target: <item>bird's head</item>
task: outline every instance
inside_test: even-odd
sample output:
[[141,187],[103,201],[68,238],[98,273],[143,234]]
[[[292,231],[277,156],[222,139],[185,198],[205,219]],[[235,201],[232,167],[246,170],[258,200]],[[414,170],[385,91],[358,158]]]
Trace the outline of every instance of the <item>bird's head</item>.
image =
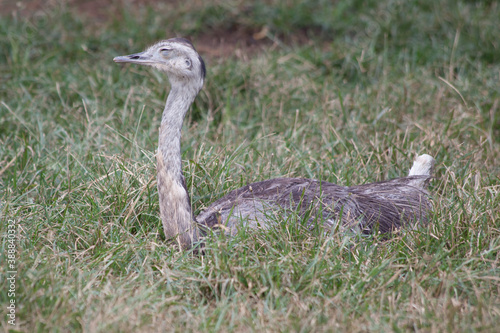
[[113,60],[118,63],[131,63],[151,66],[167,74],[172,85],[179,84],[192,84],[199,85],[199,90],[202,87],[206,72],[205,66],[204,62],[195,49],[191,42],[183,38],[174,38],[161,41],[153,45],[143,52],[122,56],[115,57]]

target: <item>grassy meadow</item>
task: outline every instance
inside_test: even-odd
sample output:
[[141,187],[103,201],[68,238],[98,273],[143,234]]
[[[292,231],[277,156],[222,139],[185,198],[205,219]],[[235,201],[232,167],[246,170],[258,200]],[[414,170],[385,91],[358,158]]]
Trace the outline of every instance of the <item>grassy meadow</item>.
[[[500,7],[497,1],[432,0],[412,1],[339,0],[177,1],[156,4],[152,1],[69,2],[64,0],[29,6],[29,2],[4,2],[0,11],[0,284],[1,329],[6,332],[169,332],[496,332],[500,324]],[[248,183],[279,176],[316,178],[344,185],[362,184],[406,175],[416,154],[429,153],[438,161],[430,188],[434,209],[429,226],[397,234],[385,241],[378,236],[360,237],[303,230],[298,216],[276,217],[281,223],[273,230],[242,231],[232,239],[221,236],[208,240],[204,256],[180,251],[164,238],[159,213],[154,157],[161,114],[168,91],[167,77],[146,67],[113,64],[113,56],[138,52],[158,40],[178,36],[189,37],[207,64],[207,80],[185,121],[182,142],[184,172],[196,214],[220,196]],[[9,225],[17,226],[15,296],[9,296],[8,268]],[[14,298],[16,307],[16,327],[8,324],[7,307]]]

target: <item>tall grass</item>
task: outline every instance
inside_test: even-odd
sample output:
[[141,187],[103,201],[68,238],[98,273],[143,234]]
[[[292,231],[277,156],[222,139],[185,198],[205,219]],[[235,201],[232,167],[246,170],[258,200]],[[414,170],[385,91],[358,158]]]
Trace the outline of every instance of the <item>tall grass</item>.
[[[427,332],[494,331],[500,321],[500,195],[500,113],[498,22],[500,8],[495,1],[309,1],[266,1],[192,1],[158,4],[154,8],[113,1],[96,21],[94,12],[81,13],[72,5],[60,2],[35,15],[3,13],[0,22],[0,182],[2,278],[7,275],[8,221],[17,224],[16,326],[10,326],[5,315],[0,322],[4,331],[304,331],[422,331]],[[430,225],[383,240],[376,235],[360,239],[349,235],[329,235],[302,230],[299,216],[276,217],[281,223],[273,230],[242,231],[234,238],[213,235],[203,256],[179,251],[164,239],[159,214],[154,155],[161,113],[168,88],[167,78],[146,68],[114,65],[113,56],[140,51],[155,40],[176,36],[189,36],[209,65],[206,83],[185,122],[182,142],[184,171],[196,213],[227,192],[254,181],[281,176],[317,178],[347,186],[406,175],[416,154],[431,153],[439,163],[430,189],[435,207]],[[257,49],[241,40],[230,57],[212,57],[213,39],[249,36],[260,31],[266,35]],[[7,279],[1,278],[0,307],[5,310],[9,300]]]

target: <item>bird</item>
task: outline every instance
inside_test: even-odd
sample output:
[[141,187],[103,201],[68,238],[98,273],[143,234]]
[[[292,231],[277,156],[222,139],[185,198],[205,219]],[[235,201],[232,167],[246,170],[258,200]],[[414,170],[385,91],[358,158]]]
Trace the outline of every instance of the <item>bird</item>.
[[276,215],[295,212],[304,218],[306,227],[311,228],[319,226],[327,232],[341,231],[362,234],[380,233],[389,234],[402,228],[427,224],[432,206],[427,189],[435,163],[434,158],[426,153],[417,157],[407,176],[384,181],[347,187],[320,180],[301,178],[275,178],[252,183],[232,191],[214,202],[198,215],[194,216],[182,169],[181,150],[181,131],[185,116],[204,84],[206,73],[205,63],[189,40],[177,37],[158,42],[139,53],[114,57],[114,62],[150,66],[166,74],[171,86],[161,119],[156,157],[157,186],[159,199],[160,215],[166,239],[173,239],[182,251],[201,245],[212,229],[234,236],[241,228],[273,228],[277,222]]

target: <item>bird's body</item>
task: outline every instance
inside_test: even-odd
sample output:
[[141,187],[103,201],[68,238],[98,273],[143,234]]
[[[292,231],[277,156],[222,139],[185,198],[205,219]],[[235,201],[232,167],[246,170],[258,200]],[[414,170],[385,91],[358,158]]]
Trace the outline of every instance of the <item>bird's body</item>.
[[213,203],[195,218],[192,213],[191,204],[182,172],[180,144],[182,124],[186,113],[203,85],[205,74],[205,64],[189,41],[181,38],[175,38],[157,43],[143,52],[126,56],[116,57],[114,61],[149,65],[167,73],[172,87],[168,97],[161,121],[157,157],[157,174],[161,216],[166,238],[176,238],[181,248],[189,248],[204,234],[207,229],[220,228],[233,235],[240,227],[270,227],[276,219],[274,215],[294,211],[307,218],[307,224],[312,227],[320,221],[326,230],[338,227],[364,233],[373,231],[390,232],[403,226],[426,222],[430,204],[425,189],[431,177],[434,160],[431,156],[423,154],[417,158],[408,177],[398,178],[382,182],[349,187],[312,179],[292,178],[279,178],[253,183],[231,192]]
[[338,222],[342,219],[341,230],[348,229],[355,232],[369,233],[376,229],[383,233],[393,231],[405,224],[426,220],[426,213],[430,207],[426,197],[427,193],[421,188],[415,187],[412,183],[427,178],[422,176],[412,176],[358,186],[346,187],[318,180],[298,178],[280,178],[267,180],[251,184],[231,192],[213,203],[196,218],[198,224],[211,228],[222,223],[227,231],[234,233],[242,225],[253,227],[260,226],[265,228],[269,226],[266,222],[276,220],[276,215],[292,210],[302,216],[308,215],[307,226],[314,227],[318,220],[322,222],[322,227],[328,230],[338,227]]

